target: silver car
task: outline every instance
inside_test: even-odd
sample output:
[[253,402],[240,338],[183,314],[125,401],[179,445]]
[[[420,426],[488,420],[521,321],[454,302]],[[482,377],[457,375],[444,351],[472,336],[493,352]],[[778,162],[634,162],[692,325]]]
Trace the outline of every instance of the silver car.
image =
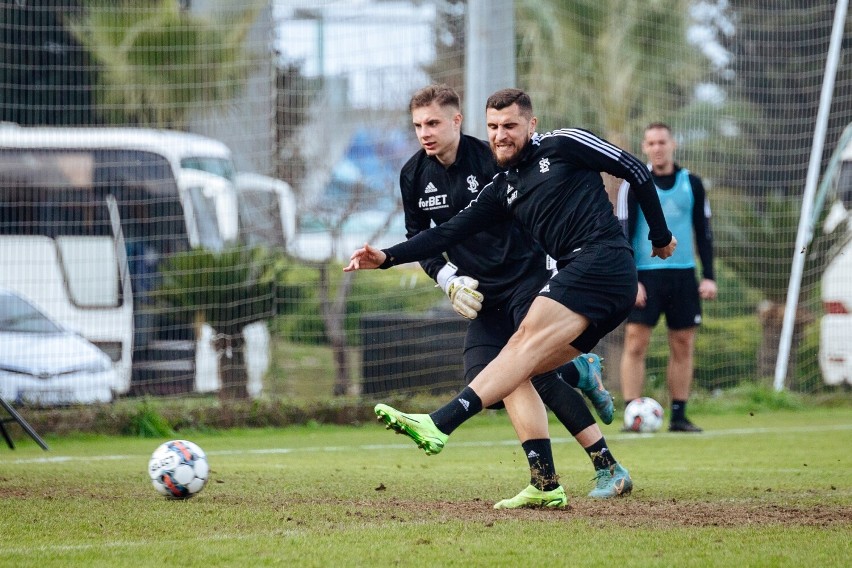
[[119,378],[111,360],[106,354],[81,336],[60,326],[19,295],[0,288],[0,396],[10,402],[44,405],[83,404],[112,401]]

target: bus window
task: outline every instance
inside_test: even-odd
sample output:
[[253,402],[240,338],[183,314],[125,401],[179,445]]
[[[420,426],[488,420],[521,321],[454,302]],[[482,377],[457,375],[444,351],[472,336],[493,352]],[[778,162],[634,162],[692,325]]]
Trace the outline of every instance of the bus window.
[[195,213],[195,219],[198,230],[199,245],[203,248],[215,251],[219,251],[223,249],[224,243],[219,231],[217,220],[215,204],[212,198],[205,196],[203,186],[189,186],[186,190],[192,203],[193,210]]
[[93,192],[91,181],[92,160],[83,156],[78,159],[70,159],[67,153],[20,150],[4,150],[0,156],[0,180],[3,190],[0,196],[0,216],[3,234],[22,235],[39,235],[53,238],[59,235],[110,235],[106,211]]
[[94,150],[95,162],[94,183],[102,192],[114,195],[119,205],[122,227],[126,234],[144,236],[148,245],[156,250],[158,254],[172,254],[188,250],[189,245],[184,214],[175,179],[168,161],[163,157],[149,152],[130,150]]
[[852,210],[852,160],[848,160],[841,163],[837,184],[837,197],[843,204],[847,210]]
[[262,191],[242,190],[239,195],[239,228],[241,241],[249,246],[262,245],[284,248],[285,244],[285,234],[282,226],[281,215],[277,194],[269,191]]
[[121,304],[120,285],[118,278],[116,253],[113,240],[109,237],[83,237],[63,236],[56,239],[61,261],[68,285],[68,289],[72,300],[76,305],[86,307],[113,307]]
[[181,159],[180,164],[181,168],[186,169],[197,170],[213,174],[224,178],[232,182],[235,180],[236,174],[234,166],[230,159],[211,157],[193,156]]

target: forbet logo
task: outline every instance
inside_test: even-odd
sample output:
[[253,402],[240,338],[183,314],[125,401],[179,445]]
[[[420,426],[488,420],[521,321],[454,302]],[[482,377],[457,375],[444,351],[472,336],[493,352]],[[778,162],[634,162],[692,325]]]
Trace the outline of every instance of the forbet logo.
[[418,205],[423,210],[430,210],[443,208],[447,207],[447,195],[432,195],[427,198],[423,198],[419,200]]

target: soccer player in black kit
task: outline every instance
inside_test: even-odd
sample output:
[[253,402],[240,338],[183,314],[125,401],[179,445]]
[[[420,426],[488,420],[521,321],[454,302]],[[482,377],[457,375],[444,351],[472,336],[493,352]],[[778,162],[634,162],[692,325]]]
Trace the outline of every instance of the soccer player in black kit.
[[[431,414],[407,414],[383,404],[376,405],[376,414],[389,427],[412,438],[428,455],[440,452],[455,429],[476,413],[518,391],[531,390],[531,378],[557,368],[590,349],[625,319],[636,299],[637,277],[632,248],[625,237],[606,194],[600,172],[606,172],[629,181],[648,223],[652,255],[665,259],[674,252],[677,242],[667,226],[649,171],[638,158],[582,129],[561,129],[538,135],[530,97],[518,89],[504,89],[491,95],[485,105],[490,148],[501,170],[470,205],[450,220],[383,251],[366,245],[354,252],[345,271],[381,268],[428,258],[503,220],[516,219],[557,263],[557,271],[541,288],[518,328],[502,351],[455,398]],[[625,486],[627,474],[617,465],[601,470],[599,485]]]
[[[515,221],[507,220],[448,248],[446,253],[421,261],[421,266],[449,296],[457,313],[471,320],[465,339],[464,352],[465,379],[469,382],[496,356],[512,335],[536,294],[551,274],[543,250]],[[469,204],[499,170],[487,142],[461,133],[460,101],[456,91],[445,85],[428,85],[412,95],[409,106],[415,131],[422,148],[401,168],[400,185],[408,238],[447,221]],[[611,395],[604,389],[600,379],[600,358],[594,354],[583,354],[553,373],[533,379],[532,384],[544,402],[586,450],[598,471],[616,464],[601,432],[581,398],[572,387],[577,386],[590,398],[605,423],[612,423],[613,408]],[[540,505],[543,499],[537,494],[550,484],[565,504],[564,489],[558,486],[548,433],[537,428],[534,420],[526,420],[525,412],[537,406],[537,402],[518,402],[518,395],[510,395],[505,403],[530,465],[531,485],[514,498],[499,501],[498,509]],[[631,485],[629,481],[617,491],[612,487],[594,489],[589,496],[606,498],[629,492]],[[555,506],[554,494],[546,500]]]

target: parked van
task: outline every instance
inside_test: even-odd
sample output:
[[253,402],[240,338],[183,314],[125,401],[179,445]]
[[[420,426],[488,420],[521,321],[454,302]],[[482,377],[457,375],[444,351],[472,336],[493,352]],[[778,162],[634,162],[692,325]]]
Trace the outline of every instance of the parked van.
[[[159,280],[159,268],[169,256],[196,246],[217,250],[239,238],[237,178],[229,148],[219,141],[188,133],[148,129],[24,127],[4,123],[0,128],[0,285],[24,293],[36,306],[68,328],[75,330],[107,352],[120,370],[121,380],[116,393],[160,393],[217,390],[217,357],[207,341],[213,334],[208,325],[200,332],[178,324],[173,314],[157,306],[150,295]],[[265,335],[247,332],[246,357],[251,374],[250,393],[259,394],[260,377],[268,364],[268,339]]]
[[822,296],[824,312],[821,322],[819,361],[824,381],[828,385],[852,384],[852,140],[840,152],[840,161],[834,178],[836,199],[827,218],[825,228],[828,233],[836,229],[844,231],[844,237],[835,249],[835,253],[824,272],[822,280]]

